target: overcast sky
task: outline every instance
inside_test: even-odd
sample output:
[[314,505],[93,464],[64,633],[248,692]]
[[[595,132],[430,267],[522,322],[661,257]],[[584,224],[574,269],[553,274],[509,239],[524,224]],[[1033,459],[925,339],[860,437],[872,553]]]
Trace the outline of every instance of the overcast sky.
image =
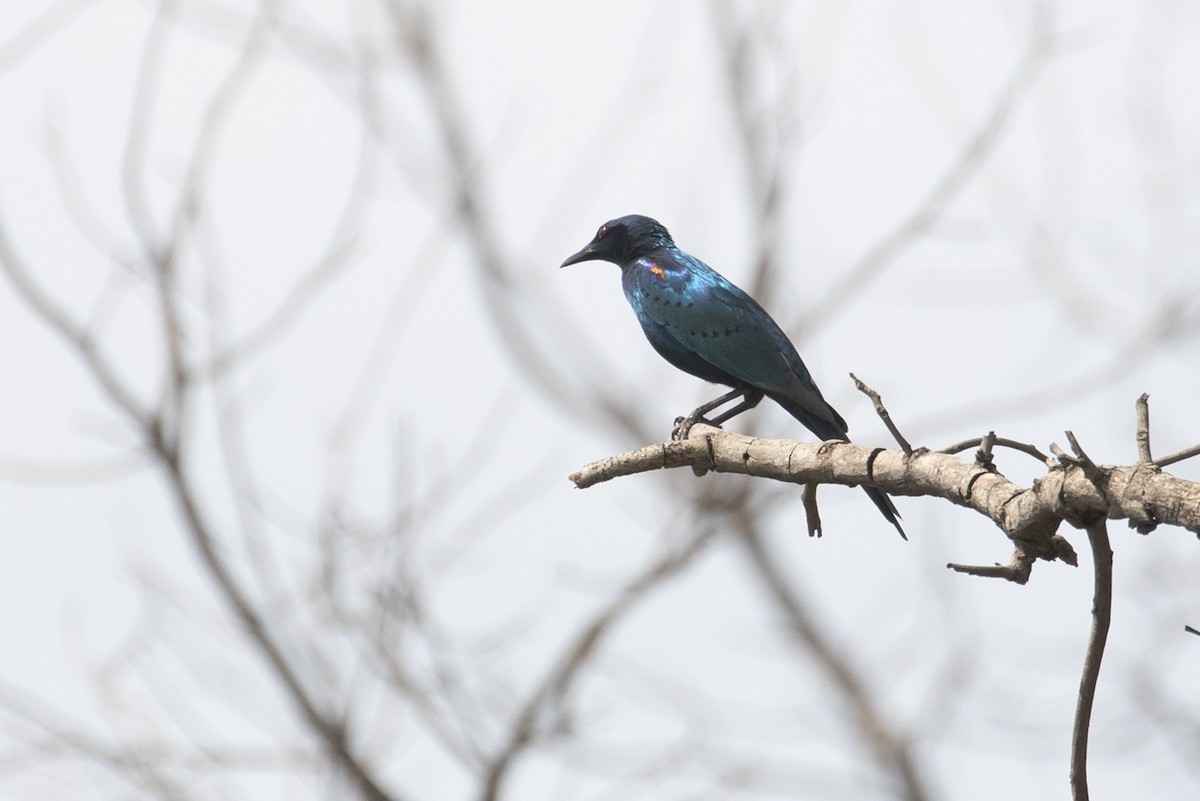
[[[726,18],[715,3],[448,2],[430,12],[483,204],[526,337],[573,389],[594,383],[631,402],[655,438],[714,390],[664,364],[644,341],[620,292],[618,269],[602,262],[557,269],[607,219],[635,211],[661,219],[682,246],[736,282],[750,282],[762,242],[720,34],[749,18],[760,60],[743,95],[767,127],[768,174],[781,180],[775,289],[767,302],[857,441],[886,446],[889,437],[846,373],[874,385],[912,443],[936,448],[991,431],[1047,449],[1072,429],[1097,463],[1134,462],[1134,399],[1150,392],[1155,455],[1200,442],[1200,102],[1200,9],[1187,2],[1046,3],[1040,30],[1030,3],[991,2],[744,3]],[[243,547],[212,420],[233,402],[245,421],[247,462],[265,506],[260,528],[280,562],[304,576],[320,500],[340,480],[358,518],[385,520],[404,499],[436,498],[412,544],[434,616],[474,658],[485,641],[512,639],[480,675],[481,696],[500,698],[544,672],[558,642],[686,526],[676,502],[693,477],[636,477],[580,492],[565,477],[586,462],[646,444],[560,404],[498,331],[478,253],[459,223],[443,134],[375,2],[280,2],[207,147],[200,212],[184,239],[181,285],[197,353],[256,331],[315,263],[337,260],[302,313],[195,410],[194,468],[230,549]],[[138,438],[71,349],[0,279],[0,642],[0,680],[101,732],[162,722],[144,709],[180,681],[205,685],[214,697],[184,715],[222,740],[252,707],[264,735],[291,736],[290,711],[273,695],[220,684],[228,664],[180,631],[228,626],[159,476],[138,453]],[[0,225],[36,282],[96,335],[122,376],[148,404],[161,391],[163,347],[138,237],[169,233],[205,118],[253,36],[257,3],[179,1],[165,17],[149,0],[14,1],[0,10]],[[1006,562],[1006,541],[989,522],[940,501],[898,498],[911,543],[900,543],[858,491],[822,490],[826,538],[807,540],[800,504],[778,494],[769,517],[773,540],[836,641],[857,659],[894,720],[915,732],[936,798],[1064,798],[1070,722],[1091,601],[1090,568],[1039,563],[1025,588],[947,574],[943,564]],[[845,754],[813,755],[807,715],[845,716],[821,704],[821,683],[788,662],[774,617],[727,546],[719,545],[616,631],[595,680],[590,738],[529,764],[510,784],[513,799],[618,796],[637,752],[687,740],[679,720],[707,721],[720,739],[758,754],[801,749],[796,784],[816,796],[893,797]],[[1200,549],[1187,533],[1166,529],[1144,538],[1115,523],[1119,597],[1093,732],[1097,797],[1196,798],[1200,642],[1181,627],[1200,624]],[[407,798],[468,798],[475,783],[432,744],[416,736],[386,773]],[[49,763],[0,775],[10,797],[112,798],[85,763]],[[1144,675],[1193,725],[1190,746],[1164,733],[1131,695]],[[759,435],[808,439],[784,413],[766,406],[750,414]],[[689,765],[645,791],[679,798],[708,786]],[[961,657],[970,677],[932,712],[928,703]],[[1019,483],[1041,474],[1036,462],[1007,454],[999,467]],[[754,799],[789,795],[790,775],[745,790]],[[270,777],[231,780],[239,792],[296,788]],[[1171,471],[1200,480],[1196,459]],[[349,452],[339,474],[330,459],[340,445]],[[29,730],[5,720],[13,743]],[[215,285],[223,320],[210,320]],[[1087,538],[1063,529],[1082,554]]]

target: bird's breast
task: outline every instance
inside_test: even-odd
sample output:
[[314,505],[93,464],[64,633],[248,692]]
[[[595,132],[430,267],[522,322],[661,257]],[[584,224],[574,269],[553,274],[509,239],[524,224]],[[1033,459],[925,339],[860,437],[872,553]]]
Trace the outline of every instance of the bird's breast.
[[652,259],[640,259],[628,267],[623,274],[623,288],[628,300],[639,314],[663,322],[664,315],[669,313],[673,317],[695,307],[698,300],[687,271]]

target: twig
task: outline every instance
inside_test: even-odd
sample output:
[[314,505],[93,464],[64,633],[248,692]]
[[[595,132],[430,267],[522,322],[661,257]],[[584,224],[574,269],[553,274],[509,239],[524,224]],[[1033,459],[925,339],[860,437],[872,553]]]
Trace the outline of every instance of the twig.
[[1136,438],[1139,458],[1139,462],[1143,464],[1149,464],[1153,463],[1151,452],[1149,428],[1148,394],[1143,393],[1135,403],[1137,423]]
[[1154,461],[1153,464],[1159,467],[1163,467],[1200,455],[1200,443],[1190,447]]
[[990,431],[983,437],[975,456],[975,463],[980,466],[990,471],[994,471],[996,469],[993,458],[993,452],[996,441],[996,436],[994,431]]
[[805,485],[803,496],[803,503],[806,514],[807,527],[809,537],[822,537],[822,525],[817,500],[818,483],[809,483]]
[[[1055,460],[1042,452],[1034,445],[1000,437],[994,437],[994,445],[1011,449],[1031,456],[1046,465],[1052,467],[1056,465]],[[981,447],[985,438],[972,438],[953,444],[936,452],[948,454],[956,454],[973,447]]]
[[1073,801],[1085,801],[1089,798],[1087,776],[1087,750],[1092,712],[1098,678],[1111,619],[1112,593],[1112,568],[1113,556],[1105,519],[1099,519],[1088,526],[1087,531],[1094,561],[1094,594],[1091,630],[1082,673],[1073,729],[1070,780]]
[[1098,467],[1082,448],[1077,439],[1070,429],[1064,432],[1076,456],[1078,463],[1090,480],[1096,478],[1099,471]]
[[1009,564],[1005,565],[995,564],[991,566],[976,566],[953,563],[948,563],[947,568],[960,573],[974,576],[1000,578],[1022,585],[1028,583],[1035,558],[1018,547],[1014,551]]
[[1200,636],[1200,630],[1198,630],[1189,625],[1185,625],[1184,629],[1187,632]]
[[853,380],[857,389],[865,394],[872,400],[876,412],[906,455],[911,456],[913,452],[911,445],[901,434],[891,418],[889,413],[884,405],[878,392],[863,383],[852,371],[850,376]]

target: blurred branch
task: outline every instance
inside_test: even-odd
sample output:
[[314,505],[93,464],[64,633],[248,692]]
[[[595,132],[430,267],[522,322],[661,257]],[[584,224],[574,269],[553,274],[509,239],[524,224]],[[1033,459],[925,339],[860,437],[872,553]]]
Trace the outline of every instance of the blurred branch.
[[27,767],[34,760],[80,759],[103,766],[122,782],[155,798],[186,799],[197,797],[189,790],[195,780],[179,772],[205,773],[215,767],[235,769],[292,773],[313,773],[313,754],[299,749],[266,750],[220,743],[206,743],[183,746],[160,736],[114,740],[110,729],[93,735],[81,721],[70,719],[62,712],[0,680],[0,712],[25,728],[40,733],[39,737],[26,737],[28,744],[25,754],[12,754],[0,759],[0,774]]
[[123,479],[140,472],[146,467],[146,457],[138,453],[126,453],[121,455],[103,459],[60,461],[0,458],[0,480],[15,483],[57,485],[92,484]]
[[[347,269],[356,250],[365,219],[367,206],[377,186],[379,169],[377,151],[373,144],[374,83],[371,70],[364,66],[360,71],[360,84],[362,127],[355,178],[324,252],[290,289],[276,308],[268,314],[250,331],[235,342],[223,345],[212,358],[209,369],[215,376],[236,368],[256,356],[288,332],[334,279]],[[413,270],[408,274],[419,276],[428,272],[423,270]],[[274,19],[264,15],[260,21],[274,24]],[[418,256],[413,263],[423,263]]]
[[[756,230],[752,240],[757,246],[749,294],[767,304],[776,284],[775,268],[779,247],[779,229],[787,176],[786,161],[796,129],[794,92],[796,79],[788,57],[793,43],[780,37],[782,4],[755,5],[750,9],[751,21],[743,23],[737,19],[740,5],[721,0],[710,3],[714,32],[722,46],[723,63],[729,91],[728,97],[739,135],[750,198],[750,215]],[[763,10],[774,17],[762,21],[756,36],[764,45],[755,48],[754,13]],[[778,83],[778,88],[768,99],[759,99],[766,87]],[[771,66],[778,75],[762,75]],[[769,67],[763,67],[761,61],[770,59]]]
[[853,266],[841,275],[831,289],[807,310],[801,319],[798,336],[804,338],[819,329],[840,313],[880,275],[886,266],[927,233],[978,172],[991,154],[1053,51],[1054,37],[1050,13],[1044,5],[1038,4],[1035,10],[1029,42],[1024,53],[982,124],[941,177],[902,223],[884,236]]
[[1176,293],[1165,299],[1161,305],[1145,315],[1143,327],[1108,359],[1077,374],[1031,390],[1024,389],[1012,395],[987,398],[974,403],[958,403],[952,408],[937,409],[913,420],[908,427],[921,430],[930,429],[940,430],[959,425],[975,425],[982,418],[1018,419],[1023,416],[1045,413],[1049,409],[1069,403],[1102,390],[1128,375],[1133,368],[1145,362],[1156,347],[1179,335],[1190,298],[1182,297]]
[[48,294],[46,290],[33,279],[11,240],[0,216],[0,266],[18,294],[31,310],[68,343],[83,360],[109,399],[140,427],[145,428],[153,423],[153,415],[118,375],[115,364],[106,356],[88,331],[79,326],[66,310]]
[[[552,357],[546,344],[577,339],[570,331],[549,331],[549,319],[541,319],[541,331],[530,330],[528,297],[518,290],[518,280],[501,246],[488,213],[481,184],[480,168],[470,143],[462,111],[439,48],[427,8],[410,0],[385,0],[398,48],[409,59],[434,117],[450,174],[451,208],[475,257],[470,261],[481,281],[485,308],[501,344],[521,370],[559,408],[592,421],[599,416],[614,427],[642,437],[646,433],[629,402],[605,384],[590,377],[580,390]],[[572,364],[586,363],[576,352]]]
[[797,643],[822,669],[842,700],[853,712],[858,733],[878,765],[900,785],[900,796],[908,801],[921,801],[930,797],[916,767],[916,760],[910,742],[889,726],[866,684],[845,656],[840,653],[820,629],[816,621],[778,567],[780,561],[767,553],[761,533],[754,528],[752,519],[745,519],[742,524],[738,540],[744,547],[744,552],[759,575]]
[[59,0],[43,10],[27,25],[19,32],[7,41],[0,44],[0,72],[10,69],[26,57],[41,44],[71,22],[89,5],[94,4],[98,0]]
[[507,742],[490,762],[480,797],[481,801],[497,801],[505,778],[517,758],[535,743],[542,729],[556,729],[560,723],[545,724],[547,716],[558,715],[552,721],[562,720],[561,706],[582,669],[593,657],[602,640],[616,624],[652,591],[687,567],[712,540],[710,532],[703,528],[680,548],[654,562],[631,582],[577,634],[562,652],[557,662],[523,704],[510,727]]
[[103,766],[122,781],[157,798],[183,800],[193,798],[183,784],[169,777],[164,769],[169,752],[162,743],[140,742],[113,743],[110,738],[84,733],[84,727],[74,722],[67,721],[61,713],[26,697],[14,688],[0,683],[0,709],[41,733],[44,737],[31,743],[31,750],[44,758],[66,755],[84,759]]
[[208,108],[166,240],[160,240],[151,216],[149,199],[140,180],[139,165],[147,150],[147,136],[152,117],[157,73],[161,70],[174,2],[162,2],[149,33],[140,71],[124,168],[125,203],[157,276],[158,298],[168,356],[166,388],[157,411],[144,408],[80,326],[31,279],[0,225],[0,263],[9,279],[34,312],[65,339],[83,357],[91,373],[144,436],[163,473],[185,523],[187,534],[220,594],[285,691],[307,726],[363,798],[379,801],[396,798],[383,789],[373,771],[353,752],[345,722],[328,710],[314,688],[307,686],[282,644],[278,643],[263,615],[222,554],[216,533],[202,512],[184,455],[184,416],[188,396],[195,390],[184,358],[184,332],[178,308],[177,258],[192,220],[202,204],[201,186],[207,175],[209,156],[220,126],[261,47],[269,22],[272,3],[263,3],[241,53]]

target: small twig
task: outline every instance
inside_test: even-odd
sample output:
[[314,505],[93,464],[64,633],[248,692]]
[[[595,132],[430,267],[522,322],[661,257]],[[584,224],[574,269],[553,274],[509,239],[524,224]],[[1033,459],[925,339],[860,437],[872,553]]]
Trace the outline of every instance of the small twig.
[[1190,447],[1154,461],[1153,464],[1159,467],[1163,467],[1200,455],[1200,443]]
[[1087,476],[1091,478],[1100,470],[1082,448],[1072,431],[1068,430],[1064,432],[1075,454],[1078,463],[1082,468]]
[[1089,798],[1087,779],[1087,749],[1091,718],[1097,683],[1111,618],[1112,594],[1112,566],[1113,556],[1105,520],[1101,519],[1087,526],[1087,531],[1094,561],[1094,594],[1091,630],[1082,673],[1072,736],[1072,750],[1070,780],[1073,801],[1085,801]]
[[989,431],[987,435],[983,438],[977,451],[975,457],[976,464],[991,471],[996,470],[992,455],[994,446],[996,442],[996,436],[994,431]]
[[1184,629],[1187,632],[1200,636],[1200,630],[1198,630],[1189,625],[1185,625]]
[[1082,448],[1072,431],[1068,430],[1064,432],[1073,451],[1073,455],[1065,453],[1055,442],[1050,445],[1050,450],[1057,458],[1059,463],[1065,467],[1077,467],[1081,469],[1086,477],[1099,488],[1099,483],[1103,478],[1103,472],[1087,454]]
[[803,493],[803,504],[805,510],[809,537],[822,537],[822,526],[816,496],[819,484],[815,483],[807,483]]
[[[1001,437],[994,437],[994,445],[1011,449],[1031,456],[1048,466],[1056,466],[1055,460],[1042,452],[1032,444],[1024,443]],[[936,452],[953,455],[974,447],[980,447],[983,443],[985,438],[973,438],[953,444]],[[993,432],[989,432],[990,437]]]
[[1137,424],[1136,437],[1139,458],[1139,462],[1143,464],[1149,464],[1153,462],[1151,454],[1149,426],[1148,394],[1143,393],[1135,403]]
[[851,371],[850,376],[855,383],[857,389],[865,394],[872,400],[876,412],[904,452],[906,456],[911,456],[913,451],[911,445],[901,434],[893,422],[878,392],[866,385]]
[[1035,558],[1020,548],[1015,548],[1010,564],[1004,565],[997,564],[990,566],[975,566],[952,563],[947,563],[947,568],[964,574],[985,577],[1001,578],[1022,585],[1026,584],[1030,576]]

